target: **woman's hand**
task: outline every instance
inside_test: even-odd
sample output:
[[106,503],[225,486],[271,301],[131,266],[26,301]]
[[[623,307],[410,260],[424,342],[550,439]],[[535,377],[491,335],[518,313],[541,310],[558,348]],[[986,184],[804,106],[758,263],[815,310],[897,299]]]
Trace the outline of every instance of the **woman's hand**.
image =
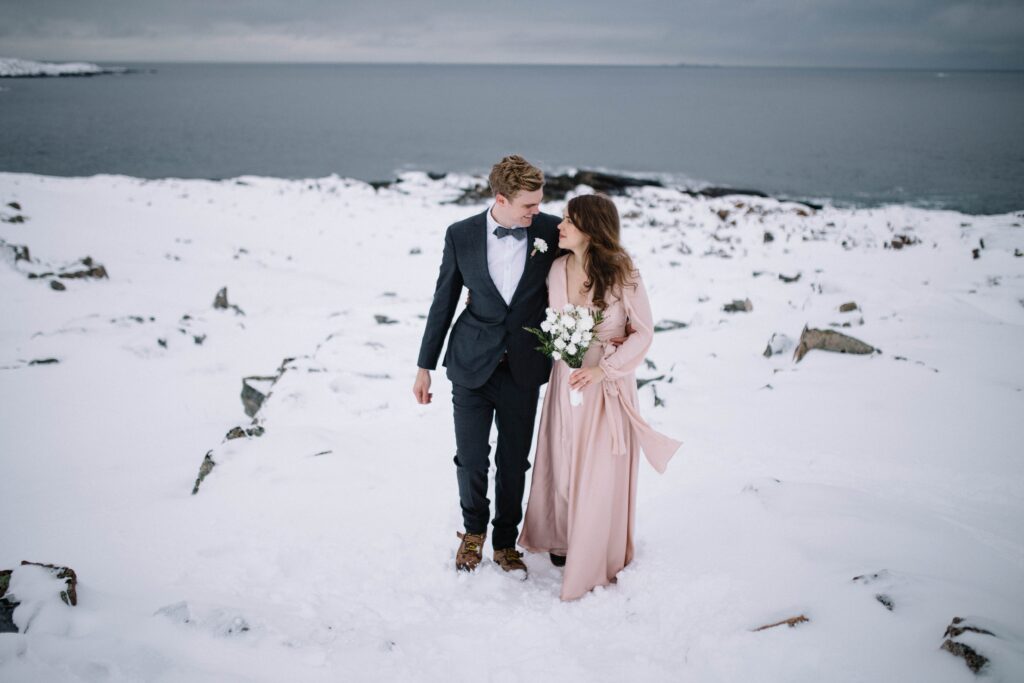
[[571,388],[579,391],[590,385],[599,383],[605,379],[605,372],[597,365],[592,367],[578,369],[571,373],[569,379],[569,383]]

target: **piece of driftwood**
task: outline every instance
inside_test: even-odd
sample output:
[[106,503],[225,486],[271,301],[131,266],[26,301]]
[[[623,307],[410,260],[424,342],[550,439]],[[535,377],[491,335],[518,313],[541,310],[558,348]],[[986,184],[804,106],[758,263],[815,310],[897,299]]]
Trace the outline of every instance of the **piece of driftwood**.
[[794,353],[794,358],[797,363],[811,350],[816,349],[841,353],[860,354],[870,354],[876,351],[874,347],[853,337],[831,330],[824,330],[809,328],[805,325]]
[[791,628],[794,627],[798,624],[811,621],[803,614],[774,623],[769,624],[753,629],[754,632],[756,632],[772,628],[783,625],[787,625]]

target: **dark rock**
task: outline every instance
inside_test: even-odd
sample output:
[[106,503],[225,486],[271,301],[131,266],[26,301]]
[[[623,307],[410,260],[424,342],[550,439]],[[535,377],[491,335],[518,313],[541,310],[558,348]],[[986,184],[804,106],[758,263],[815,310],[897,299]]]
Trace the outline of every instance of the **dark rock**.
[[885,248],[890,248],[897,250],[899,250],[906,246],[916,245],[920,243],[920,241],[916,236],[905,234],[897,234],[890,241],[885,243]]
[[220,289],[216,294],[213,306],[216,309],[233,309],[237,315],[244,315],[244,311],[238,306],[228,302],[227,287],[225,286]]
[[884,606],[888,611],[893,611],[894,607],[894,603],[891,597],[887,595],[883,594],[876,594],[875,596],[876,600]]
[[61,278],[72,279],[86,278],[109,279],[108,273],[103,265],[95,265],[84,269],[60,272],[56,275]]
[[25,222],[26,218],[22,215],[19,214],[8,218],[3,218],[2,221],[7,223],[16,224],[20,224]]
[[769,358],[775,355],[780,355],[788,351],[793,345],[793,341],[787,335],[779,333],[773,333],[767,344],[763,353],[764,357]]
[[42,359],[34,359],[29,361],[28,365],[32,366],[39,365],[56,364],[60,362],[57,358],[44,358]]
[[841,304],[839,308],[839,312],[844,312],[842,313],[854,311],[858,309],[857,303],[852,301]]
[[1014,252],[1014,256],[1016,257],[1020,257],[1024,256],[1024,251],[1022,251],[1018,248],[1015,248]]
[[428,178],[435,181],[444,179],[448,174],[444,172],[427,172]]
[[610,195],[623,195],[628,188],[649,186],[656,187],[664,187],[660,181],[653,179],[636,178],[594,171],[581,170],[572,175],[566,174],[555,176],[545,176],[544,197],[547,201],[564,199],[567,193],[573,190],[580,185],[586,185],[598,192]]
[[61,592],[60,596],[63,602],[70,606],[77,606],[77,576],[73,569],[67,567],[26,561],[22,561],[21,566],[37,566],[49,569],[54,577],[65,581],[65,589]]
[[945,650],[956,656],[963,658],[967,666],[973,673],[978,674],[985,666],[989,662],[988,658],[982,655],[968,645],[950,639],[946,639],[941,645],[941,649]]
[[168,347],[168,343],[166,339],[161,338],[157,338],[157,342],[161,347],[166,349]]
[[13,620],[13,612],[20,603],[15,602],[5,597],[8,588],[12,570],[2,570],[0,573],[0,633],[17,633],[18,629]]
[[716,212],[717,216],[723,221],[727,220],[731,212],[727,209],[721,209]]
[[239,438],[244,438],[246,435],[246,431],[242,427],[236,426],[227,433],[225,437],[226,440],[231,440]]
[[8,202],[7,207],[11,208],[17,211],[21,211],[22,209],[20,203],[16,202]]
[[802,273],[798,273],[797,275],[793,276],[787,276],[780,273],[778,277],[782,282],[787,283],[793,283],[799,281],[801,277]]
[[752,303],[749,298],[742,300],[736,300],[724,305],[722,311],[732,313],[741,312],[750,312],[753,308]]
[[862,354],[870,354],[876,352],[875,348],[857,339],[832,330],[811,329],[805,326],[794,354],[794,358],[798,363],[810,350],[817,349],[841,353]]
[[18,629],[13,620],[13,613],[20,603],[10,601],[6,599],[0,599],[0,633],[17,633]]
[[66,286],[62,283],[57,280],[50,280],[50,286],[52,290],[59,291],[66,291]]
[[770,231],[765,231],[763,235],[763,243],[769,243],[774,241],[774,236]]
[[265,432],[265,428],[261,425],[257,425],[252,427],[245,430],[246,435],[253,437],[258,437],[262,436]]
[[979,238],[979,246],[981,249],[985,249],[985,243],[983,238]]
[[651,383],[660,381],[665,379],[666,375],[663,374],[659,376],[651,378],[637,378],[636,382],[637,384],[637,388],[639,389],[646,385]]
[[654,399],[654,407],[664,407],[666,404],[664,400],[658,395],[656,386],[652,385],[651,387]]
[[965,623],[965,620],[959,617],[954,617],[944,633],[942,637],[953,638],[957,637],[965,632],[969,632],[993,636],[996,635],[990,631],[971,625],[960,625]]
[[711,198],[719,198],[732,195],[741,195],[765,198],[770,196],[758,190],[711,186],[695,191],[687,193],[693,196],[701,196]]
[[227,295],[227,287],[222,287],[217,293],[213,305],[214,309],[227,309],[229,306]]
[[412,255],[418,255],[422,253],[422,249],[418,247],[414,247],[409,250],[409,254]]
[[276,380],[278,376],[252,376],[243,378],[243,388],[241,394],[241,398],[246,414],[250,417],[254,416],[268,396],[270,392],[264,393],[253,385],[257,382],[268,382],[272,385]]
[[376,314],[374,317],[377,323],[381,325],[389,325],[398,323],[399,321],[395,319],[389,318],[388,316]]
[[972,250],[972,258],[976,260],[980,258],[980,250],[979,248],[975,248],[973,249]]
[[197,478],[192,491],[192,495],[196,495],[199,489],[201,483],[216,465],[215,461],[211,458],[213,450],[207,452],[200,466]]
[[369,181],[368,184],[375,190],[379,190],[383,188],[388,188],[397,181],[391,180],[386,181]]
[[204,334],[202,335],[193,335],[193,340],[196,345],[202,345],[208,335]]
[[[566,194],[580,185],[586,185],[598,192],[610,195],[622,195],[628,188],[645,186],[664,187],[660,180],[637,178],[587,170],[581,170],[573,174],[549,175],[545,176],[544,201],[552,201],[564,199]],[[481,184],[464,190],[462,195],[451,203],[458,204],[475,204],[485,202],[493,196],[487,184]]]
[[688,327],[688,323],[668,319],[664,319],[655,324],[654,329],[655,333],[660,332],[681,329]]
[[15,264],[20,261],[24,261],[31,262],[29,247],[25,245],[12,244],[0,239],[0,248],[3,248],[10,253]]

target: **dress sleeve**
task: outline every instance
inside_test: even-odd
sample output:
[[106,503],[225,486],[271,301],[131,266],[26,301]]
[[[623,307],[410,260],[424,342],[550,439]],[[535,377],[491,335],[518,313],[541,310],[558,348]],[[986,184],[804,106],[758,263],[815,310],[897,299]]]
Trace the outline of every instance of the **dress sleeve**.
[[653,341],[653,318],[647,293],[640,275],[635,273],[635,286],[628,284],[623,287],[621,298],[629,321],[635,331],[618,347],[609,346],[609,350],[599,364],[608,379],[614,381],[635,371],[643,361]]

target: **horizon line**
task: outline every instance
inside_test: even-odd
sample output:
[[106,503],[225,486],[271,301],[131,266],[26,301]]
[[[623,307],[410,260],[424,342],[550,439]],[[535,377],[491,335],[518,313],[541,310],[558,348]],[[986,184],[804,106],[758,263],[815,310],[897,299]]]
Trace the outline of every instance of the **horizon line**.
[[[455,66],[478,67],[528,67],[621,68],[683,68],[706,69],[766,69],[911,71],[958,72],[1024,72],[1024,66],[1016,67],[914,66],[817,65],[772,64],[739,64],[684,62],[621,63],[613,62],[477,62],[455,61],[390,61],[384,60],[370,61],[348,60],[244,60],[236,59],[214,60],[195,59],[167,60],[129,59],[122,62],[141,64],[204,65],[349,66]],[[98,64],[117,65],[117,60],[76,59],[58,60],[32,60],[52,63],[85,61]]]

